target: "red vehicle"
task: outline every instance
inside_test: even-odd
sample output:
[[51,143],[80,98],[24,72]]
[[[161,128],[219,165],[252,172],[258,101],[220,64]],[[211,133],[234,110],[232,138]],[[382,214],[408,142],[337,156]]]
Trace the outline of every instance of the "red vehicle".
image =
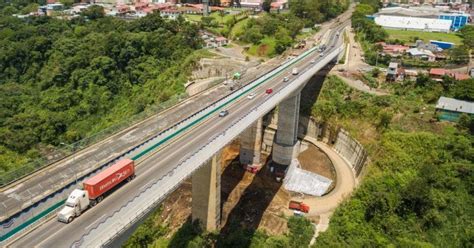
[[265,92],[266,94],[270,94],[274,91],[270,88],[269,88],[268,89],[267,88]]
[[310,207],[302,202],[292,201],[290,201],[289,205],[289,209],[296,210],[306,213],[308,213],[310,209]]
[[131,179],[134,174],[134,161],[129,159],[123,159],[115,164],[94,176],[90,178],[83,183],[84,187],[84,190],[88,191],[90,200],[93,200],[99,197],[103,194],[111,189],[118,184],[126,179]]
[[116,186],[125,180],[129,181],[135,177],[135,168],[134,161],[129,159],[124,159],[120,161],[83,182],[83,189],[74,189],[67,199],[63,208],[58,214],[58,220],[62,222],[69,223],[89,208],[94,206],[98,203],[101,202],[105,195]]

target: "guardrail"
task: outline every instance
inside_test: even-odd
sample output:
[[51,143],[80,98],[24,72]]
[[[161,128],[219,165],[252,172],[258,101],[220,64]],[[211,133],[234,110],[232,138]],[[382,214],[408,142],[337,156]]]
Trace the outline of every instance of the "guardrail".
[[[318,48],[314,47],[305,52],[299,56],[287,62],[282,65],[271,70],[238,90],[231,93],[214,102],[214,103],[202,109],[171,127],[150,138],[144,142],[123,153],[110,161],[102,165],[90,172],[78,178],[77,181],[81,181],[93,174],[98,172],[107,166],[119,159],[142,147],[151,141],[164,134],[175,129],[181,125],[185,125],[182,128],[159,141],[147,148],[131,158],[135,160],[140,158],[149,152],[155,149],[167,141],[173,138],[206,118],[252,90],[269,80],[279,75],[284,70],[305,58],[316,50]],[[0,237],[0,243],[10,238],[25,228],[25,227],[22,223],[4,235]],[[207,113],[186,125],[182,124],[209,109],[214,108]],[[53,195],[75,185],[73,181],[50,195]],[[52,209],[49,208],[39,214],[40,215],[47,214],[57,209],[58,208]],[[37,221],[30,221],[37,216],[33,216],[30,220],[29,218],[25,223],[34,223]],[[9,218],[1,223],[1,224],[10,222],[12,218]],[[220,106],[214,106],[223,102]],[[16,228],[22,226],[23,229]]]
[[[224,145],[230,143],[233,139],[254,122],[256,118],[262,116],[269,111],[284,98],[300,87],[300,85],[292,84],[293,81],[299,79],[303,84],[307,79],[298,78],[287,83],[277,90],[272,96],[265,99],[262,104],[253,108],[233,123],[223,131],[215,136],[197,150],[176,165],[173,169],[139,192],[135,197],[128,201],[104,219],[97,223],[77,240],[72,243],[72,247],[78,247],[83,245],[86,247],[97,247],[108,243],[114,239],[139,220],[155,207],[171,192],[194,171],[211,158]],[[341,51],[341,47],[335,49],[325,58],[324,63],[325,64],[335,58]],[[311,71],[306,77],[310,78],[315,72],[320,70],[324,66],[314,67],[315,68],[307,67],[299,73],[304,73]],[[273,103],[264,104],[273,99]]]

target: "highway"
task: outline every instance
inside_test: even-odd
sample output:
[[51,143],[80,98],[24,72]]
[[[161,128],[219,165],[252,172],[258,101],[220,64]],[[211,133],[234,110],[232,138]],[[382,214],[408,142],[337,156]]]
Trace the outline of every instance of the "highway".
[[[137,161],[136,179],[120,188],[97,206],[89,210],[69,224],[60,223],[53,217],[34,230],[10,244],[11,247],[69,247],[76,240],[80,239],[83,234],[97,225],[110,214],[126,203],[135,195],[147,187],[149,183],[167,174],[191,152],[198,149],[208,142],[216,133],[221,133],[250,109],[257,106],[263,101],[272,96],[265,93],[266,88],[277,90],[291,83],[297,76],[291,75],[291,69],[295,67],[301,69],[318,63],[324,57],[319,57],[316,52],[302,59],[294,65],[287,68],[281,73],[252,90],[257,95],[252,99],[248,99],[245,95],[223,107],[229,111],[229,115],[219,118],[217,112],[170,142],[166,145]],[[335,35],[347,22],[331,31],[328,48],[324,53],[326,55],[332,50],[331,46],[339,42]],[[284,77],[290,78],[290,82],[283,82]],[[315,59],[314,63],[309,62]]]

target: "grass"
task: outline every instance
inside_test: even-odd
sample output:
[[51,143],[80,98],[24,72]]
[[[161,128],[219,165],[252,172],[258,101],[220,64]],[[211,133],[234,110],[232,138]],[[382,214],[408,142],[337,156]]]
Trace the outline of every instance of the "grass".
[[462,44],[462,39],[457,35],[453,33],[445,33],[431,32],[411,31],[399,30],[385,29],[389,35],[390,39],[397,39],[405,42],[406,43],[413,43],[415,37],[417,37],[425,42],[429,42],[429,40],[436,40],[455,43],[457,45]]
[[251,46],[247,52],[249,54],[254,56],[265,57],[271,57],[275,55],[275,50],[276,42],[275,38],[269,37],[264,37],[266,38],[262,39],[260,44],[256,45],[255,44]]
[[245,19],[236,23],[233,27],[230,33],[230,37],[233,38],[237,37],[240,34],[244,32],[244,30],[243,30],[245,26],[249,20],[248,18],[246,19]]

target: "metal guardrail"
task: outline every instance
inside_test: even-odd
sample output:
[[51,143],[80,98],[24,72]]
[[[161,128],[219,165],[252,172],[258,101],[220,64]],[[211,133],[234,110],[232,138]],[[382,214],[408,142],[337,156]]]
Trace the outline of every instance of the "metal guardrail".
[[[142,218],[149,211],[154,208],[175,188],[192,173],[188,170],[184,170],[188,172],[179,179],[173,178],[174,186],[172,186],[170,190],[165,190],[165,193],[160,195],[157,199],[153,199],[153,197],[145,197],[146,193],[155,187],[159,190],[163,190],[166,183],[162,182],[167,178],[172,178],[180,167],[189,162],[190,164],[194,164],[200,160],[196,158],[197,154],[210,145],[214,143],[219,137],[224,136],[230,132],[237,124],[257,110],[261,106],[256,106],[249,111],[244,115],[234,122],[222,132],[215,136],[196,151],[183,160],[174,168],[169,172],[142,190],[133,198],[124,204],[107,217],[103,219],[98,223],[97,223],[77,240],[73,242],[72,247],[78,247],[84,244],[85,240],[91,233],[95,232],[98,228],[123,210],[127,210],[132,208],[131,205],[138,199],[148,199],[146,206],[134,212],[136,215],[126,215],[129,222],[123,223],[119,229],[116,229],[114,234],[107,238],[102,235],[100,236],[106,239],[101,239],[101,244],[106,244],[112,240],[129,227],[133,225],[136,221]],[[293,79],[276,91],[276,94],[280,94],[294,79]],[[336,58],[341,49],[340,48],[333,50],[334,55],[331,56]],[[195,166],[194,170],[203,165],[209,158],[199,165]],[[300,73],[305,73],[312,68],[307,67]],[[273,98],[269,97],[264,99],[264,103]],[[247,124],[253,123],[253,120],[249,120]],[[95,237],[93,240],[98,241]],[[152,195],[156,195],[155,191]],[[213,153],[209,156],[212,157]]]

